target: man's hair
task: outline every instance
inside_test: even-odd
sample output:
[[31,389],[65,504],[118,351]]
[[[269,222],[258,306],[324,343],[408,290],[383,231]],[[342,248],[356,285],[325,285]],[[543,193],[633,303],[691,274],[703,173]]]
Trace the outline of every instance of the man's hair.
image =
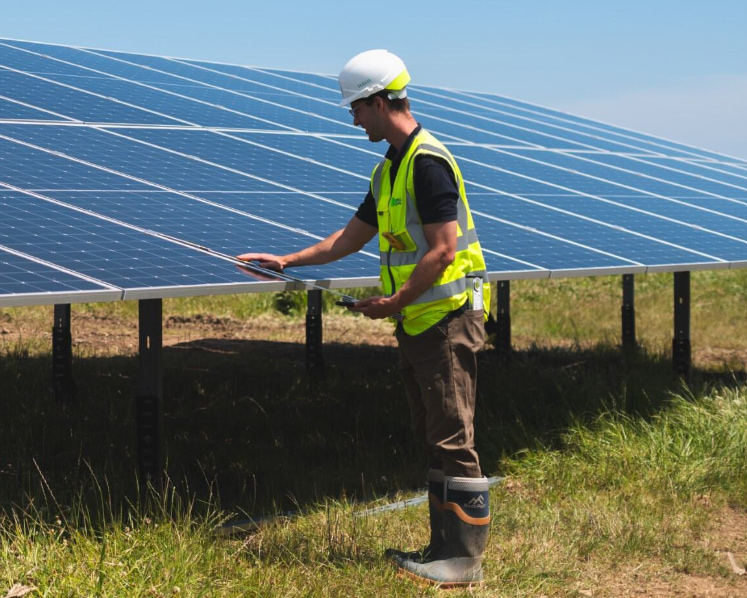
[[392,112],[405,113],[410,111],[410,105],[409,100],[406,96],[405,98],[391,99],[387,98],[390,108]]
[[406,98],[388,99],[388,90],[383,90],[366,98],[367,105],[371,105],[377,96],[382,98],[387,104],[392,112],[401,113],[409,112],[410,108],[409,98],[405,97]]

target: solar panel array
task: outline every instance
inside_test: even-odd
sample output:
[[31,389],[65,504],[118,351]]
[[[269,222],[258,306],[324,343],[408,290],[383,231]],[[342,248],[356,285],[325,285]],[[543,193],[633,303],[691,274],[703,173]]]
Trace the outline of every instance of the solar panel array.
[[[386,148],[370,143],[345,110],[338,108],[339,92],[333,76],[0,39],[0,305],[78,302],[288,289],[288,283],[253,277],[230,261],[198,249],[200,245],[231,256],[251,250],[284,253],[300,249],[345,225],[365,195],[371,170]],[[495,95],[412,85],[410,95],[416,119],[448,145],[460,163],[491,280],[740,267],[747,265],[747,162]],[[292,270],[291,274],[334,288],[377,284],[379,252],[373,242],[364,251],[330,265]]]

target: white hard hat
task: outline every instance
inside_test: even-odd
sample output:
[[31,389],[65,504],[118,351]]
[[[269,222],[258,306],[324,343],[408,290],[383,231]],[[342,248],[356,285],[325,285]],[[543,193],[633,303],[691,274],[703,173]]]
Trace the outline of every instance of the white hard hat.
[[365,98],[384,90],[390,91],[389,99],[405,98],[407,94],[405,88],[411,79],[404,63],[399,57],[383,49],[376,49],[363,52],[355,56],[346,63],[338,76],[338,80],[343,98],[339,106],[347,105],[359,99]]

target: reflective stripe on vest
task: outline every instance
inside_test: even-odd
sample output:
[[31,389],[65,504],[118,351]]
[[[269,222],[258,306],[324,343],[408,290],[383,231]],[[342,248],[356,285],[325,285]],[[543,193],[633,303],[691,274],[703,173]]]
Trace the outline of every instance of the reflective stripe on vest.
[[[389,265],[393,266],[416,265],[427,251],[427,243],[425,250],[421,250],[422,244],[418,244],[418,250],[411,252],[404,251],[392,252],[389,259]],[[467,231],[467,234],[458,237],[456,250],[457,252],[467,250],[469,245],[478,241],[476,230],[474,228]],[[386,262],[388,252],[380,252],[380,261]]]
[[[437,286],[432,286],[418,297],[411,305],[416,305],[424,303],[448,298],[466,292],[471,286],[470,280],[465,276],[454,281]],[[484,282],[488,280],[487,275],[487,271],[483,270],[484,271],[470,272],[468,276],[480,276]]]

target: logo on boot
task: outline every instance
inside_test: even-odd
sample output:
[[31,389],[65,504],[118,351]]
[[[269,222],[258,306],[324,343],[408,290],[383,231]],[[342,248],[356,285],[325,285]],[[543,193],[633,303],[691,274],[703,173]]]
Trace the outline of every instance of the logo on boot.
[[482,495],[480,495],[471,499],[467,502],[463,504],[463,508],[468,509],[480,509],[485,508],[485,501]]

